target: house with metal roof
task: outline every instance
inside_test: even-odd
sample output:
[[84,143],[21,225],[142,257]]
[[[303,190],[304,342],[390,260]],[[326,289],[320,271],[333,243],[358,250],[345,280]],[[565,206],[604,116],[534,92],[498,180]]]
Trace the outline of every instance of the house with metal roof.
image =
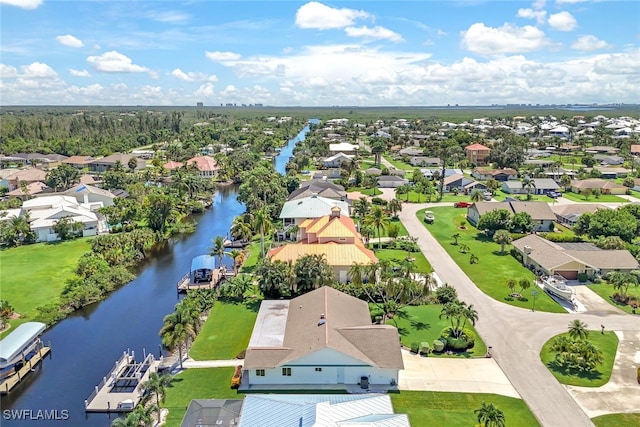
[[373,427],[410,427],[407,414],[395,414],[389,394],[373,394],[295,394],[249,394],[245,398],[238,426],[243,427],[279,427],[284,426],[307,427],[327,427],[350,426]]
[[239,390],[260,390],[284,388],[312,389],[319,386],[341,389],[370,385],[381,390],[396,389],[399,370],[404,368],[397,328],[387,325],[372,325],[367,302],[326,286],[289,300],[266,300],[262,302],[245,356],[243,381]]
[[341,215],[349,217],[349,204],[345,201],[332,199],[321,197],[315,193],[308,197],[292,200],[285,202],[281,211],[279,218],[283,220],[283,225],[293,224],[298,225],[307,219],[314,218],[318,218],[322,216],[331,214],[332,208],[336,206],[340,208]]
[[628,250],[603,250],[591,243],[561,243],[549,241],[535,234],[532,234],[511,242],[514,248],[522,257],[522,263],[526,266],[534,269],[546,275],[559,275],[568,280],[576,280],[579,274],[584,273],[591,277],[597,274],[604,274],[617,271],[628,272],[639,268],[638,262]]

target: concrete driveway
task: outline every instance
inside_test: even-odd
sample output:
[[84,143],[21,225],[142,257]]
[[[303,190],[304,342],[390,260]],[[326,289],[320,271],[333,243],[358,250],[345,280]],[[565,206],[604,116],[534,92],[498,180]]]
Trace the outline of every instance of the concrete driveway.
[[494,359],[480,358],[461,359],[425,357],[414,354],[403,348],[402,355],[405,369],[400,371],[398,385],[399,390],[460,392],[471,393],[490,393],[519,398],[520,396],[511,384]]

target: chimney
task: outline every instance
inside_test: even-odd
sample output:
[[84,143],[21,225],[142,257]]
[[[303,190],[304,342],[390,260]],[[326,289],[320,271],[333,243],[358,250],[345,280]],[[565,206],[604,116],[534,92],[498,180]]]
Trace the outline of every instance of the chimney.
[[337,206],[335,206],[331,208],[331,218],[339,218],[341,213],[341,209]]
[[529,245],[525,245],[523,248],[523,258],[522,262],[524,266],[528,266],[528,258],[532,251],[532,249]]

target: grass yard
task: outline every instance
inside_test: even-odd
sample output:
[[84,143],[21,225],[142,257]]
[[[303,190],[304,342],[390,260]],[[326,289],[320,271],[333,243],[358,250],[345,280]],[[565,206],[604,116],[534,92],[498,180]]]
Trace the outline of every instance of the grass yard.
[[[466,221],[466,210],[449,207],[437,207],[428,209],[434,212],[435,218],[435,224],[425,226],[461,268],[482,291],[496,300],[522,308],[531,309],[533,303],[531,296],[532,288],[524,292],[524,296],[529,300],[508,299],[509,291],[506,285],[507,280],[511,278],[528,278],[533,281],[535,277],[533,273],[523,266],[509,254],[510,245],[505,246],[505,254],[500,254],[500,245],[479,233],[475,227],[467,224],[465,230],[459,229],[460,222]],[[535,303],[535,309],[541,311],[563,313],[567,313],[561,306],[553,301],[546,293],[539,290]],[[479,259],[478,264],[469,264],[470,254],[475,254]],[[458,241],[459,245],[454,245],[452,236],[457,233],[461,235]],[[462,243],[470,248],[466,254],[460,252]],[[418,218],[422,221],[424,209],[417,212]]]
[[356,187],[352,187],[347,190],[347,192],[354,192],[358,191],[364,195],[371,196],[375,196],[383,194],[378,188],[370,188]]
[[257,316],[257,312],[240,303],[236,304],[220,301],[216,301],[207,319],[190,350],[189,355],[195,360],[224,360],[233,359],[241,352],[247,348],[254,324]]
[[611,414],[599,416],[591,419],[596,427],[611,427],[636,426],[640,425],[640,413],[621,413],[619,414]]
[[588,340],[603,351],[603,363],[593,372],[568,371],[562,367],[557,365],[554,360],[555,353],[550,351],[551,346],[556,337],[563,336],[568,336],[568,332],[553,337],[544,344],[540,354],[542,362],[546,365],[557,380],[562,384],[589,387],[598,387],[607,383],[610,379],[618,344],[618,339],[616,335],[613,331],[609,331],[602,334],[598,331],[590,330]]
[[[369,245],[373,247],[376,257],[380,260],[384,259],[389,260],[401,260],[405,259],[408,255],[415,258],[415,264],[417,268],[417,272],[421,272],[425,273],[433,271],[430,264],[422,252],[412,252],[408,253],[407,251],[396,249],[376,249],[378,245],[374,244],[375,245]],[[372,239],[372,243],[374,243]]]
[[539,195],[531,194],[531,199],[527,200],[527,194],[512,194],[506,193],[500,189],[495,192],[494,198],[499,201],[503,201],[507,198],[510,198],[518,200],[527,201],[538,201],[551,202],[552,199],[545,195]]
[[482,402],[492,403],[504,413],[506,425],[510,427],[527,427],[540,426],[524,401],[520,399],[492,394],[470,393],[434,392],[416,391],[404,391],[390,394],[395,413],[407,413],[412,427],[430,427],[434,425],[451,426],[472,426],[477,425],[477,420],[473,411],[481,406]]
[[406,194],[400,194],[395,196],[403,202],[418,203],[434,203],[438,202],[449,203],[453,203],[461,201],[471,202],[470,196],[462,194],[454,195],[453,193],[445,194],[444,195],[442,200],[437,200],[438,194],[432,195],[430,202],[424,194],[419,194],[414,191],[410,191],[408,195]]
[[[402,222],[397,218],[392,218],[390,223],[398,227],[398,237],[403,236],[407,236],[408,232],[406,228]],[[377,230],[374,230],[374,236],[370,238],[370,243],[377,246]],[[388,231],[383,228],[380,229],[381,237],[388,237]]]
[[23,318],[10,321],[12,328],[29,320],[36,312],[37,307],[57,301],[67,279],[73,276],[79,259],[84,254],[90,251],[91,245],[91,238],[82,238],[64,242],[48,243],[41,243],[0,250],[0,280],[1,298],[8,301]]
[[[629,305],[620,303],[612,299],[611,297],[615,290],[611,284],[605,283],[600,283],[598,284],[589,284],[588,287],[597,294],[612,305],[630,314],[634,313],[633,312],[633,308]],[[640,287],[629,287],[627,294],[630,296],[634,296],[640,300]],[[640,313],[640,310],[635,309],[637,313]]]
[[[243,273],[252,273],[256,267],[257,264],[260,257],[260,241],[259,239],[244,248],[248,253],[247,257],[239,271]],[[268,246],[268,241],[265,239],[265,246]]]
[[[432,304],[428,305],[414,306],[405,307],[400,314],[393,319],[388,320],[387,324],[397,327],[401,336],[401,340],[404,346],[410,347],[412,342],[428,342],[431,347],[433,341],[440,337],[440,333],[445,327],[450,326],[450,322],[445,318],[440,319],[439,316],[442,308],[442,304]],[[444,353],[433,353],[428,357],[484,357],[488,348],[476,332],[475,346],[467,351],[460,353],[456,353],[452,356]],[[469,323],[466,327],[471,329],[475,332],[474,326]]]
[[394,159],[390,156],[383,156],[383,158],[389,162],[391,164],[397,169],[412,171],[420,168],[411,165],[402,161],[403,160],[396,160]]
[[595,195],[590,195],[587,199],[584,195],[571,192],[564,192],[561,197],[577,202],[599,203],[616,202],[621,202],[619,203],[627,202],[627,200],[616,195],[603,194],[596,198]]
[[170,427],[179,427],[186,410],[192,399],[241,399],[245,396],[230,388],[230,383],[234,372],[234,368],[206,368],[198,369],[194,368],[183,371],[175,376],[173,381],[167,389],[165,402],[160,404],[163,408],[167,408],[169,412],[165,426]]

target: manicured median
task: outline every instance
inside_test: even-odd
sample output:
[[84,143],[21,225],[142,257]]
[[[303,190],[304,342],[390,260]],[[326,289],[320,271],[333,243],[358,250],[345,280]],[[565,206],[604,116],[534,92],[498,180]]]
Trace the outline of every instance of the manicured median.
[[592,422],[594,423],[596,427],[613,427],[636,426],[640,426],[640,413],[631,413],[629,414],[612,414],[604,415],[592,418]]
[[[476,228],[469,224],[466,218],[466,209],[447,207],[428,208],[434,213],[436,219],[434,224],[424,224],[427,229],[467,275],[484,293],[497,300],[505,303],[523,308],[532,309],[533,305],[532,291],[537,289],[537,295],[535,301],[535,310],[562,313],[567,312],[540,289],[532,287],[522,293],[526,300],[508,298],[510,292],[506,284],[509,279],[515,279],[528,278],[533,282],[535,275],[509,254],[510,246],[506,246],[504,255],[500,253],[500,246],[491,239],[478,232]],[[470,264],[471,253],[478,257],[478,263]],[[424,210],[417,211],[417,217],[422,221]],[[453,234],[459,234],[458,245],[454,244]],[[467,253],[462,253],[463,245],[468,245]],[[460,229],[461,223],[465,223],[465,229]]]

